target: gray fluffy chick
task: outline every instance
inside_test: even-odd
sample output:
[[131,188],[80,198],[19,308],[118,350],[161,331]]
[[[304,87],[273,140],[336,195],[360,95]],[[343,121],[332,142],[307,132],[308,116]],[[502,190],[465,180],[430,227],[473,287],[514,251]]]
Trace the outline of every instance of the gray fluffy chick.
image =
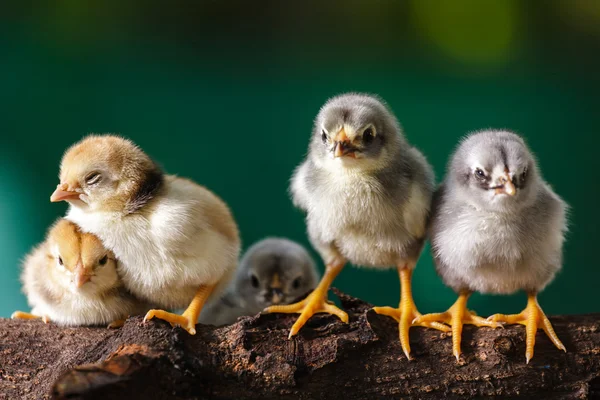
[[252,245],[247,251],[241,260],[236,276],[225,294],[214,302],[208,305],[205,311],[201,314],[200,323],[217,325],[232,324],[239,316],[250,316],[261,312],[265,307],[276,304],[287,304],[298,299],[315,288],[319,278],[314,261],[306,249],[296,242],[283,238],[267,238]]
[[[296,170],[292,179],[291,192],[295,205],[305,211],[308,234],[312,243],[326,264],[326,272],[318,287],[304,300],[293,305],[268,307],[267,312],[301,313],[290,331],[290,337],[296,334],[314,313],[322,312],[336,315],[344,322],[348,322],[348,315],[327,301],[327,290],[346,262],[375,268],[397,267],[403,287],[399,309],[388,307],[376,308],[376,312],[394,317],[399,323],[400,339],[405,354],[410,358],[408,331],[414,318],[420,315],[417,311],[411,293],[411,275],[423,247],[434,184],[434,175],[431,167],[420,152],[408,144],[395,117],[382,100],[367,94],[348,93],[332,98],[321,109],[315,121],[307,157]],[[450,330],[445,325],[424,323],[444,330]]]
[[[521,137],[508,131],[487,130],[471,134],[461,142],[450,162],[446,179],[435,195],[430,233],[433,253],[437,271],[445,283],[459,294],[459,300],[445,313],[424,315],[417,321],[434,321],[451,323],[453,331],[453,351],[458,361],[460,353],[460,340],[463,323],[496,327],[498,322],[519,323],[526,325],[527,338],[526,355],[528,363],[533,354],[537,326],[541,326],[558,348],[565,349],[537,302],[537,294],[552,280],[562,264],[562,249],[566,227],[566,214],[567,206],[542,178],[534,157]],[[485,320],[469,312],[465,306],[471,292],[498,294],[510,294],[519,290],[525,290],[529,296],[527,308],[518,315],[496,315]]]

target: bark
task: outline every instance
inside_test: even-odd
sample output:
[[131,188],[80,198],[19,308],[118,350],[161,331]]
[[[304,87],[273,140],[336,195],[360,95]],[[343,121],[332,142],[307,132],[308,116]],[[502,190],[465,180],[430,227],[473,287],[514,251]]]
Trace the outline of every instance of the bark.
[[75,399],[135,398],[152,399],[315,399],[426,398],[491,396],[551,398],[600,398],[600,314],[551,317],[551,321],[569,352],[558,351],[539,330],[534,357],[528,366],[525,362],[525,335],[523,326],[512,326],[502,329],[464,327],[462,359],[458,364],[452,355],[450,335],[424,328],[411,328],[412,362],[405,359],[398,340],[396,322],[370,311],[370,305],[351,297],[337,293],[350,318],[350,324],[344,324],[330,315],[314,316],[295,338],[288,340],[287,335],[296,315],[264,315],[240,318],[237,323],[226,327],[198,326],[197,335],[192,336],[161,321],[143,324],[141,317],[130,318],[122,329],[90,328],[65,328],[39,321],[0,320],[0,399],[42,398]]

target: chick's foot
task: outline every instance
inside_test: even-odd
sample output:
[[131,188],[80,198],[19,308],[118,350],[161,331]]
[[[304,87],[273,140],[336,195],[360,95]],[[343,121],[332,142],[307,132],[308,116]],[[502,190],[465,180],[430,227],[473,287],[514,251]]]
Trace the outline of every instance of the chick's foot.
[[206,301],[216,286],[216,284],[211,285],[201,285],[195,295],[187,309],[180,315],[161,310],[149,310],[144,319],[145,322],[155,317],[169,322],[173,327],[180,326],[192,335],[196,334],[195,326],[201,311]]
[[287,305],[270,306],[263,311],[266,313],[300,313],[300,315],[292,327],[289,334],[288,339],[295,335],[315,313],[326,313],[335,315],[346,324],[348,321],[348,315],[343,311],[334,305],[330,304],[327,300],[327,293],[332,282],[342,269],[344,265],[343,261],[333,264],[329,264],[326,269],[325,274],[316,289],[305,299],[299,302],[293,304]]
[[326,313],[335,315],[346,324],[348,321],[348,314],[334,305],[330,304],[327,300],[326,293],[324,294],[317,290],[315,290],[305,299],[294,304],[268,307],[264,312],[269,313],[300,313],[300,315],[292,327],[289,334],[288,338],[290,338],[298,333],[301,328],[303,327],[310,317],[317,313]]
[[450,327],[438,322],[415,322],[415,319],[421,316],[414,302],[411,289],[412,269],[406,268],[399,268],[399,272],[401,285],[401,299],[398,308],[388,307],[374,307],[373,309],[377,314],[384,315],[394,318],[399,324],[399,337],[403,351],[408,359],[411,360],[410,353],[411,350],[409,342],[409,330],[411,326],[419,326],[436,329],[446,332],[450,331]]
[[40,319],[45,323],[49,323],[50,321],[49,317],[45,316],[38,316],[30,313],[18,311],[16,311],[11,315],[11,319]]
[[525,326],[526,330],[526,361],[528,364],[534,354],[535,339],[538,328],[541,327],[552,342],[557,348],[566,352],[565,347],[556,334],[550,322],[537,302],[537,293],[530,293],[528,296],[528,303],[526,307],[521,313],[510,315],[496,314],[489,317],[488,320],[496,322],[503,322],[509,324],[521,324]]
[[460,294],[457,300],[446,312],[427,314],[416,318],[414,323],[432,323],[436,322],[450,324],[452,333],[453,354],[459,362],[461,351],[461,341],[463,326],[465,324],[471,324],[480,327],[487,327],[496,328],[503,325],[495,321],[488,320],[478,316],[473,312],[467,309],[467,301],[470,294],[468,291]]

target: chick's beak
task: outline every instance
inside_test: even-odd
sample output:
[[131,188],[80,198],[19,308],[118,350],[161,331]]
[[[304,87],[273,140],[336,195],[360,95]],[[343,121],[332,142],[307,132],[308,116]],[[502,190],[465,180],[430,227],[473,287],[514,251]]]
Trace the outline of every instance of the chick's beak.
[[281,289],[272,289],[271,292],[272,292],[271,303],[274,304],[280,304],[283,300],[283,293]]
[[504,193],[510,196],[514,196],[516,193],[516,189],[507,171],[504,176],[501,177],[499,181],[500,185],[500,187],[495,191],[499,194]]
[[334,157],[350,156],[352,157],[354,156],[353,151],[354,149],[350,142],[343,127],[334,138]]
[[76,266],[74,272],[74,276],[73,280],[77,288],[79,288],[91,280],[92,275],[87,271],[81,262],[79,262]]
[[69,190],[68,185],[64,183],[62,183],[57,186],[56,190],[51,194],[50,201],[55,202],[73,200],[78,200],[80,195],[81,194],[73,190]]
[[271,300],[272,304],[278,304],[282,302],[283,298],[282,284],[278,273],[275,273],[272,278],[271,285],[270,284]]

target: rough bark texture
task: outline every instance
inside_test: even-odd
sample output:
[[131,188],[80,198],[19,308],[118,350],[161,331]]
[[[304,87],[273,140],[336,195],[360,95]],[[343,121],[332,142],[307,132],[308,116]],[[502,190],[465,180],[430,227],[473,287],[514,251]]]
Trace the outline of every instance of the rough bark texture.
[[332,316],[320,315],[313,317],[296,338],[288,340],[287,335],[296,315],[265,315],[241,318],[236,324],[224,327],[199,326],[197,336],[192,336],[163,322],[142,323],[141,317],[131,318],[119,331],[100,328],[64,328],[36,321],[0,320],[0,399],[42,398],[77,399],[133,398],[154,399],[306,399],[431,398],[475,396],[491,396],[551,398],[600,398],[600,314],[550,318],[558,334],[568,350],[567,354],[555,348],[540,330],[538,334],[534,359],[525,365],[525,334],[522,325],[499,329],[465,327],[463,338],[463,355],[459,364],[451,354],[451,336],[434,330],[415,328],[411,330],[412,361],[405,360],[398,341],[397,325],[393,320],[375,314],[365,302],[337,293],[350,316],[350,324],[343,324]]

